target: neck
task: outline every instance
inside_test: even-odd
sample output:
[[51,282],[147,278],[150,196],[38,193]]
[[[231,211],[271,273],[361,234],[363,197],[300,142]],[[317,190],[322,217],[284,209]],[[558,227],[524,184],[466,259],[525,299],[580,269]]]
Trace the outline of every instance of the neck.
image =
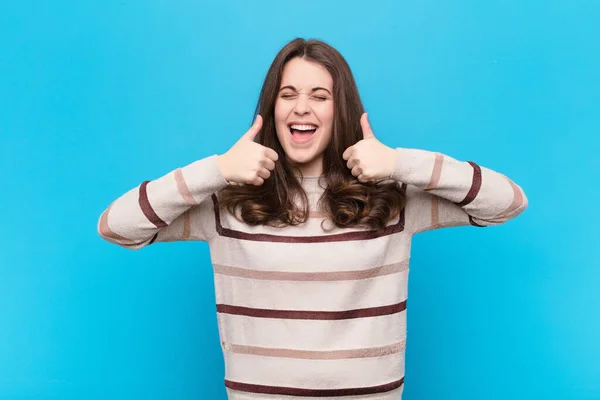
[[311,178],[320,177],[323,173],[323,161],[322,157],[319,157],[306,163],[299,163],[294,165],[301,173],[303,177],[307,178]]

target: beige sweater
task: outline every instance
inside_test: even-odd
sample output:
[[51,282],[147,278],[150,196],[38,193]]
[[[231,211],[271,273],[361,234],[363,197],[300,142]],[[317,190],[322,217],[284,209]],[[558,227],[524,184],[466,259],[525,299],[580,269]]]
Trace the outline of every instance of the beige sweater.
[[156,242],[187,240],[208,241],[214,270],[218,323],[225,364],[225,383],[229,398],[235,400],[298,398],[320,398],[396,400],[401,398],[404,380],[407,288],[411,240],[415,233],[443,227],[466,225],[483,226],[501,224],[521,213],[527,206],[527,199],[522,189],[505,176],[470,162],[461,162],[442,154],[414,149],[397,149],[397,163],[392,178],[402,183],[407,195],[407,204],[400,216],[390,222],[385,232],[378,236],[364,229],[331,229],[315,206],[323,190],[317,178],[307,178],[302,182],[311,203],[311,218],[301,226],[281,228],[247,226],[217,208],[217,192],[228,184],[217,168],[216,156],[211,156],[175,170],[155,180],[145,182],[121,196],[106,209],[99,219],[98,232],[105,240],[130,249],[138,249]]

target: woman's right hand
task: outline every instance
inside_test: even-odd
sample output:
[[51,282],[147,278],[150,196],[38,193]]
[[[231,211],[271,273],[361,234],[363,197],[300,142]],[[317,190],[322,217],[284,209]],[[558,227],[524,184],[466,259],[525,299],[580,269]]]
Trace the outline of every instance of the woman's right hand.
[[262,118],[259,114],[254,123],[250,128],[225,154],[218,156],[217,160],[219,169],[224,178],[230,183],[245,184],[251,184],[257,186],[261,186],[270,175],[275,166],[278,156],[277,152],[270,148],[263,146],[253,141],[262,126]]

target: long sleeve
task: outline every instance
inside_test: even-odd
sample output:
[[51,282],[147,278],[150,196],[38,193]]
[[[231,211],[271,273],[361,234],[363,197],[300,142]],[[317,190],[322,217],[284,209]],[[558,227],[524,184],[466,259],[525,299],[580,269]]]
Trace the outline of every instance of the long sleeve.
[[152,243],[183,240],[197,240],[208,241],[216,233],[214,211],[211,195],[228,184],[218,169],[217,156],[213,155],[177,169],[157,179],[144,182],[124,194],[113,202],[100,216],[97,227],[99,235],[107,241],[129,249],[139,249]]
[[483,227],[501,224],[516,217],[528,207],[528,200],[523,190],[510,179],[499,173],[471,162],[462,162],[443,154],[424,150],[396,148],[397,162],[391,178],[407,184],[406,227],[410,232],[415,233],[446,227],[468,225]]

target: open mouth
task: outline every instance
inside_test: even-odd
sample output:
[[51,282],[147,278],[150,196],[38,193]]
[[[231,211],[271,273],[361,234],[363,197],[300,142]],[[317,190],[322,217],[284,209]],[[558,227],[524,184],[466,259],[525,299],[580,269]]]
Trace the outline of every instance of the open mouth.
[[288,127],[292,136],[292,139],[296,142],[302,143],[310,140],[318,128],[318,126],[311,124],[295,124],[293,123],[288,125]]

